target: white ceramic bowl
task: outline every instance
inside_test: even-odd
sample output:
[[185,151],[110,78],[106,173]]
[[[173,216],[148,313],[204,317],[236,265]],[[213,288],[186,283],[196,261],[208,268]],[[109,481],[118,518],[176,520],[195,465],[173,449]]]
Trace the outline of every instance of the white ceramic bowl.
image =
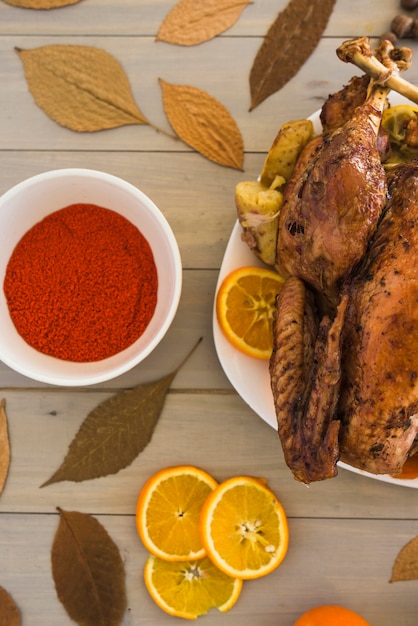
[[[102,172],[85,169],[63,169],[48,172],[32,177],[18,184],[0,197],[1,244],[0,249],[0,360],[16,371],[35,380],[62,386],[85,386],[109,380],[129,370],[149,355],[165,335],[176,313],[181,293],[182,279],[182,266],[177,242],[167,221],[155,204],[142,192],[132,185],[114,176]],[[50,213],[75,203],[95,204],[118,212],[136,226],[148,241],[153,252],[158,274],[158,299],[154,315],[144,333],[129,347],[115,355],[97,362],[79,363],[65,361],[40,353],[25,342],[17,332],[10,317],[3,289],[3,284],[8,261],[17,243],[30,228]]]

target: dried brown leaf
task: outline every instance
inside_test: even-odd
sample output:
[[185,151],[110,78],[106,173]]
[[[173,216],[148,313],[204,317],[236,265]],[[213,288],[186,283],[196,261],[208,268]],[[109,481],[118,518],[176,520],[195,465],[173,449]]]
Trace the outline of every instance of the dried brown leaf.
[[23,64],[29,89],[36,103],[48,116],[61,125],[79,132],[90,132],[133,124],[149,124],[135,103],[128,79],[122,67],[114,57],[105,51],[94,47],[73,45],[49,45],[30,50],[17,49]]
[[150,441],[163,407],[167,391],[174,376],[170,375],[152,383],[140,385],[130,390],[122,392],[101,403],[88,414],[70,445],[66,456],[62,464],[51,477],[41,486],[43,487],[57,482],[66,481],[80,482],[116,473],[130,464],[146,446]]
[[21,623],[20,612],[18,608],[10,594],[2,587],[0,587],[0,626],[20,626]]
[[213,38],[233,26],[243,11],[251,2],[243,0],[204,0],[180,0],[169,12],[162,23],[157,34],[156,40],[184,46],[190,46],[200,44]]
[[2,0],[6,3],[10,5],[23,8],[44,10],[45,9],[51,9],[58,8],[78,3],[81,0]]
[[118,548],[103,526],[95,518],[90,515],[74,511],[69,512],[59,509],[60,521],[51,549],[52,572],[58,597],[71,619],[83,626],[118,626],[121,622],[127,606],[124,565]]
[[250,72],[251,110],[280,89],[296,74],[312,53],[318,44],[327,24],[334,7],[336,0],[290,0],[285,9],[280,13],[270,27],[256,56]]
[[[156,381],[136,386],[132,389],[117,394],[101,403],[88,414],[70,445],[66,456],[62,464],[56,471],[41,487],[63,481],[79,482],[116,473],[128,466],[149,443],[162,411],[170,384],[185,361],[185,359],[173,372]],[[190,356],[200,342],[200,340],[186,358]]]
[[413,580],[418,579],[418,536],[407,543],[400,551],[393,566],[390,582]]
[[228,111],[221,103],[201,89],[186,85],[176,85],[170,84],[160,79],[163,97],[164,108],[170,124],[179,137],[188,145],[210,160],[221,165],[238,169],[242,169],[243,157],[243,140],[239,128]]
[[0,402],[0,495],[3,490],[7,477],[10,464],[10,444],[8,432],[7,417],[5,409],[5,401],[3,398]]

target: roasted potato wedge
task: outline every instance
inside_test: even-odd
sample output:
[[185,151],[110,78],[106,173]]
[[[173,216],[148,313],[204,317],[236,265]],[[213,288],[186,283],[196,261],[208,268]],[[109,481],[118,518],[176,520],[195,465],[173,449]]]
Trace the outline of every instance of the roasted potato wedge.
[[282,126],[273,143],[266,157],[259,180],[238,183],[236,187],[235,199],[238,218],[243,230],[242,238],[248,245],[255,255],[267,265],[274,266],[276,254],[276,245],[279,214],[283,199],[282,190],[293,171],[296,162],[303,148],[313,136],[314,132],[312,122],[308,120],[290,121]]
[[275,262],[278,221],[278,217],[283,198],[282,193],[275,189],[269,189],[257,181],[240,182],[236,187],[235,199],[239,221],[243,229],[242,238],[258,258],[268,265],[273,266]]
[[290,121],[281,127],[266,157],[260,177],[260,182],[267,187],[273,186],[276,176],[282,177],[287,181],[290,177],[292,173],[296,162],[302,150],[313,137],[314,133],[312,121],[303,119],[303,120]]

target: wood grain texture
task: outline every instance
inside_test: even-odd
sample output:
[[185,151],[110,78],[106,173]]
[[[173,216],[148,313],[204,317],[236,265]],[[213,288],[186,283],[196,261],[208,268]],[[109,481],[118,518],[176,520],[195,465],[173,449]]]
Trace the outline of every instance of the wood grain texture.
[[[349,520],[312,520],[300,518],[290,520],[291,543],[286,558],[281,567],[265,579],[246,583],[240,598],[233,610],[225,616],[212,611],[204,620],[212,626],[226,623],[230,626],[252,626],[261,622],[266,626],[291,626],[296,615],[313,605],[334,602],[347,605],[366,616],[371,623],[381,626],[391,626],[395,623],[410,626],[416,626],[416,598],[411,589],[414,583],[388,584],[387,579],[391,572],[383,564],[395,558],[398,549],[414,531],[414,522],[406,520],[398,523],[398,532],[393,536],[391,521],[358,520],[356,524]],[[24,619],[31,624],[47,626],[67,625],[71,624],[56,596],[50,570],[49,549],[57,524],[57,515],[11,514],[0,519],[0,533],[9,546],[3,552],[3,582],[19,605]],[[128,611],[122,624],[126,626],[151,624],[162,625],[172,624],[173,620],[154,605],[141,583],[142,571],[147,555],[136,534],[134,522],[130,516],[96,516],[110,534],[121,552],[127,574]],[[36,540],[28,558],[26,538],[36,524]],[[363,564],[354,579],[342,565],[359,562]],[[300,569],[300,553],[305,554],[303,576]]]
[[[118,33],[124,36],[132,36],[147,35],[155,37],[161,23],[169,11],[173,7],[173,3],[166,0],[119,0],[118,11],[114,12],[114,2],[107,0],[83,0],[83,15],[86,19],[80,19],[79,14],[73,6],[60,10],[59,19],[51,12],[47,13],[28,11],[22,16],[22,10],[0,3],[0,33],[15,34],[42,34],[53,31],[61,35],[70,34],[94,34],[112,35]],[[346,38],[359,34],[364,34],[377,36],[386,31],[391,20],[399,10],[399,3],[395,0],[368,0],[367,4],[362,0],[338,0],[338,7],[329,24],[325,35],[335,37],[341,36]],[[271,23],[287,4],[287,0],[267,0],[263,2],[258,0],[248,7],[233,28],[222,36],[262,37]]]
[[[134,369],[112,381],[84,389],[60,389],[29,380],[0,363],[1,397],[6,397],[12,460],[7,481],[0,499],[0,541],[1,585],[9,591],[22,612],[22,622],[31,626],[66,626],[71,623],[56,595],[51,574],[50,551],[59,516],[55,507],[95,514],[120,548],[127,572],[128,607],[122,626],[168,626],[174,621],[154,605],[142,584],[142,570],[147,556],[136,534],[134,514],[138,491],[150,474],[168,464],[190,463],[202,466],[220,480],[241,472],[266,478],[281,500],[289,516],[290,548],[283,565],[271,576],[246,584],[239,602],[227,616],[212,610],[204,619],[205,624],[236,626],[291,626],[299,614],[314,604],[338,603],[360,612],[374,626],[417,626],[417,581],[389,584],[392,565],[401,547],[418,533],[418,503],[416,490],[390,485],[342,470],[336,479],[306,487],[295,482],[284,463],[277,434],[250,409],[232,388],[218,361],[212,335],[212,308],[219,268],[235,218],[234,189],[238,181],[256,179],[279,126],[287,121],[307,116],[320,107],[324,99],[349,79],[355,69],[340,62],[334,51],[343,40],[357,34],[377,36],[386,29],[399,7],[395,0],[339,0],[319,46],[294,79],[250,114],[248,74],[262,38],[287,0],[255,0],[231,29],[209,42],[186,50],[154,40],[160,24],[174,3],[167,0],[84,0],[68,8],[45,12],[28,11],[0,3],[0,82],[8,87],[0,91],[0,194],[29,176],[60,167],[88,167],[110,172],[139,187],[155,201],[170,223],[178,241],[183,263],[183,293],[174,323],[154,353]],[[185,145],[147,127],[126,128],[81,135],[58,126],[35,105],[25,83],[21,63],[13,47],[31,48],[52,43],[95,45],[113,54],[124,67],[141,110],[159,126],[169,130],[163,109],[158,78],[175,83],[189,83],[212,94],[228,108],[244,136],[244,173],[221,167],[196,154]],[[152,441],[131,465],[117,474],[79,484],[63,482],[40,489],[40,485],[58,468],[74,435],[87,413],[117,390],[153,380],[171,371],[201,336],[203,341],[175,378]],[[418,83],[418,59],[406,77]],[[418,55],[418,43],[407,41],[413,49]]]

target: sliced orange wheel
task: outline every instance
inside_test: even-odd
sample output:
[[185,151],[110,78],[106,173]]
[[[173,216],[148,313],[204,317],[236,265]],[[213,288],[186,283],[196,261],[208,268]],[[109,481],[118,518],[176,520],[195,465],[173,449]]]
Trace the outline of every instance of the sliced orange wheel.
[[156,473],[145,483],[138,496],[136,511],[136,522],[138,534],[147,550],[159,558],[171,561],[177,561],[202,558],[206,555],[199,536],[199,519],[201,508],[208,495],[218,483],[211,475],[199,468],[192,466],[176,466],[166,468]]
[[203,506],[200,519],[200,528],[202,543],[206,550],[208,556],[219,569],[229,576],[244,579],[254,579],[269,574],[281,564],[287,552],[289,536],[287,518],[283,508],[275,495],[267,486],[263,480],[245,476],[238,476],[229,479],[217,486],[208,496]]
[[178,562],[169,562],[152,556],[147,559],[144,571],[144,578],[146,586],[152,598],[160,608],[169,614],[186,619],[194,619],[215,607],[221,612],[226,612],[235,604],[240,594],[242,586],[242,580],[234,579],[221,572],[207,557],[196,561]]
[[242,352],[251,357],[268,360],[272,354],[273,336],[273,323],[276,297],[281,288],[284,280],[278,273],[266,268],[253,266],[255,267],[241,267],[228,274],[222,282],[218,290],[216,300],[216,313],[219,326],[230,343]]

